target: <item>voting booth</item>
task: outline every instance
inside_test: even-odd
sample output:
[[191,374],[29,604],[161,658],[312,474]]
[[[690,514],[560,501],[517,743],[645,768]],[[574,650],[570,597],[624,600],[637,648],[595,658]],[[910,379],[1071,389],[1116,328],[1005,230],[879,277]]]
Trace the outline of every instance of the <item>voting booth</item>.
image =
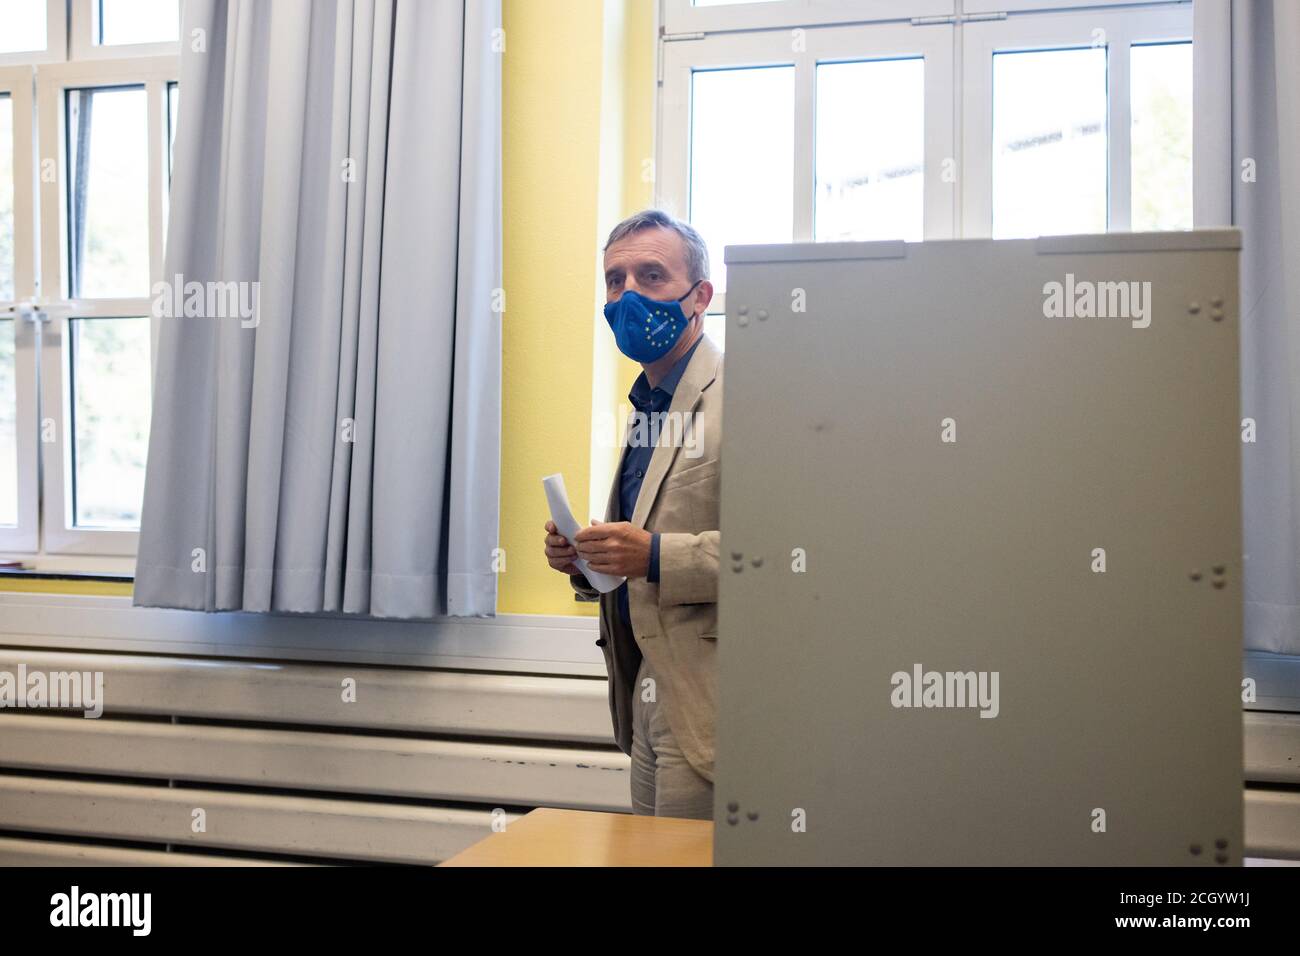
[[1242,586],[1238,340],[1238,231],[1222,230],[1007,240],[728,246],[719,613],[719,701],[714,853],[715,864],[1240,865],[1242,857]]

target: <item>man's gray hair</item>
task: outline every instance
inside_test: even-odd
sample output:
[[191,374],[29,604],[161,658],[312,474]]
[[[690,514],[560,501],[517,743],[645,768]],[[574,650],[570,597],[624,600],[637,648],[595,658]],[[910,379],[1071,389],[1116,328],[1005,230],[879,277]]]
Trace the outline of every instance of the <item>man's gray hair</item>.
[[677,233],[683,240],[689,282],[694,283],[709,277],[709,263],[707,246],[698,232],[690,225],[661,210],[647,209],[636,213],[622,221],[611,231],[603,251],[607,250],[612,244],[640,231],[651,228],[665,228]]

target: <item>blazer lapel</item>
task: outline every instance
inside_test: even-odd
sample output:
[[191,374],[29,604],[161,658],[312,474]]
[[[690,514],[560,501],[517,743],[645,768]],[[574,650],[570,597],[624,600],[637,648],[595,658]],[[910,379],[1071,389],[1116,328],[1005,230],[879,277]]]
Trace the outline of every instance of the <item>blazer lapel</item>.
[[[693,427],[693,414],[700,401],[703,392],[716,378],[718,361],[721,354],[708,337],[704,335],[675,389],[669,411],[672,421],[680,421],[683,428]],[[660,429],[660,442],[655,448],[636,503],[634,514],[630,520],[633,525],[643,529],[661,484],[680,449],[680,443],[666,445],[662,443],[665,434],[673,436],[676,431]]]

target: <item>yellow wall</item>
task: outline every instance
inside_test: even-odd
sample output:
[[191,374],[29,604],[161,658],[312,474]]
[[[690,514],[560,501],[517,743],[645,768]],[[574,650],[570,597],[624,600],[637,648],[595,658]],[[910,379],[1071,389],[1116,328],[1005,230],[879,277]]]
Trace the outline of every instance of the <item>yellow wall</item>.
[[[653,183],[645,163],[654,157],[655,0],[503,0],[503,191],[504,233],[503,400],[500,541],[507,565],[499,580],[499,613],[595,615],[595,605],[575,602],[566,578],[549,569],[542,552],[546,507],[539,480],[546,474],[562,472],[578,519],[602,513],[617,450],[592,441],[592,410],[622,402],[639,368],[617,353],[598,309],[602,302],[599,247],[617,219],[652,203]],[[101,594],[130,592],[127,584],[0,580],[0,589]],[[598,486],[593,510],[587,486]]]
[[21,577],[0,577],[0,591],[34,593],[52,593],[109,596],[128,596],[132,594],[132,585],[128,582],[98,581],[88,581],[80,582],[57,579],[25,579]]
[[504,319],[501,544],[507,555],[507,569],[500,579],[498,609],[500,613],[596,614],[595,605],[575,603],[566,579],[549,569],[541,552],[547,512],[539,478],[562,471],[578,519],[602,513],[617,450],[592,439],[591,418],[603,401],[611,410],[624,398],[639,368],[617,354],[601,317],[600,245],[618,219],[651,203],[654,183],[642,173],[653,152],[655,17],[654,0],[504,0],[504,23],[507,46],[503,79],[504,282],[508,301]]

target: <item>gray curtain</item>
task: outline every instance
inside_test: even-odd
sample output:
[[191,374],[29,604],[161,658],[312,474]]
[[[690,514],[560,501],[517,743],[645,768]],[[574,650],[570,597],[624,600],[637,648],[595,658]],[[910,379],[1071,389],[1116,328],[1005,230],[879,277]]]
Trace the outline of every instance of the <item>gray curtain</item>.
[[495,613],[500,415],[500,55],[494,50],[500,0],[189,0],[184,4],[180,91],[165,273],[169,281],[259,283],[256,319],[212,314],[161,319],[151,432],[134,604],[188,609],[347,613],[392,619]]
[[[1196,0],[1197,40],[1231,49],[1226,59],[1210,51],[1197,52],[1197,85],[1206,91],[1207,102],[1219,95],[1227,96],[1228,129],[1206,131],[1210,152],[1197,154],[1214,164],[1217,141],[1224,146],[1222,174],[1232,176],[1231,209],[1213,219],[1228,218],[1243,231],[1241,282],[1242,415],[1257,422],[1256,442],[1242,444],[1245,575],[1245,648],[1284,654],[1300,654],[1300,4],[1293,0]],[[1231,45],[1221,43],[1226,32]]]

